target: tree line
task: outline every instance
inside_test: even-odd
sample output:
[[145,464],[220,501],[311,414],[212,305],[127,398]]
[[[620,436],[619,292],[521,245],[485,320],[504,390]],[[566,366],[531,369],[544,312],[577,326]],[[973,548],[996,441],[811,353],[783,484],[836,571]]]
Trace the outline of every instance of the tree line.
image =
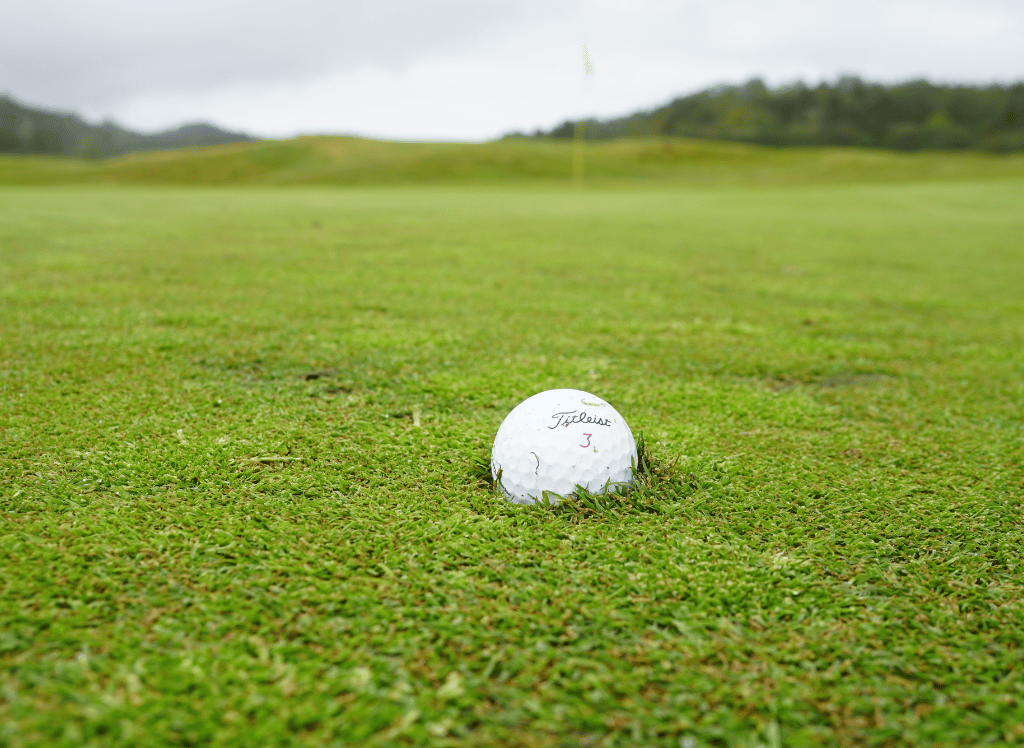
[[[587,139],[670,136],[740,141],[775,146],[810,145],[862,146],[903,150],[934,149],[981,149],[995,152],[1024,151],[1024,81],[1006,85],[947,85],[918,80],[892,85],[870,83],[851,76],[813,86],[800,83],[771,88],[758,78],[741,85],[722,85],[675,99],[662,107],[608,120],[591,119],[581,122]],[[548,132],[538,131],[532,137],[573,138],[578,122],[569,120]]]
[[49,111],[24,105],[8,96],[0,96],[0,153],[15,154],[43,154],[72,157],[99,158],[134,152],[251,141],[251,137],[242,133],[229,132],[207,124],[192,124],[155,134],[145,134],[126,129],[110,121],[95,125],[88,123],[76,115]]

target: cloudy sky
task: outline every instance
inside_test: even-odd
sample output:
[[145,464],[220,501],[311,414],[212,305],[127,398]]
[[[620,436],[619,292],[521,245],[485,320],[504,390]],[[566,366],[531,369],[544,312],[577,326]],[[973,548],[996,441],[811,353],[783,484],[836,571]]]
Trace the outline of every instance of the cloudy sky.
[[[156,130],[199,119],[269,137],[317,132],[358,134],[399,139],[489,139],[514,130],[546,128],[583,113],[607,117],[649,107],[711,85],[760,77],[775,85],[799,79],[814,82],[850,72],[872,80],[893,81],[916,77],[959,82],[1006,82],[1024,78],[1024,2],[1017,0],[635,0],[180,0],[2,0],[0,31],[0,88],[24,102],[80,112],[90,119],[110,118],[139,129]],[[583,73],[582,46],[587,43],[595,69],[590,77]]]

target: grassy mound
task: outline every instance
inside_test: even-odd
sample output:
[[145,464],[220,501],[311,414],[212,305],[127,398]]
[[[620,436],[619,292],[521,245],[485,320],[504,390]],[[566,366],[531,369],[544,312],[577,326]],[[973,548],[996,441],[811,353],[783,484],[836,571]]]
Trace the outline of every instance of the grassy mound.
[[[150,153],[104,160],[88,161],[21,156],[0,157],[0,184],[48,184],[87,183],[175,185],[374,185],[472,183],[569,183],[573,146],[568,142],[513,139],[481,144],[385,142],[355,138],[324,136]],[[1024,155],[997,156],[974,153],[927,153],[907,154],[861,149],[800,148],[776,149],[741,144],[679,139],[645,140],[625,139],[588,144],[586,152],[586,181],[591,184],[658,183],[685,183],[702,185],[814,183],[995,177],[1024,174]]]

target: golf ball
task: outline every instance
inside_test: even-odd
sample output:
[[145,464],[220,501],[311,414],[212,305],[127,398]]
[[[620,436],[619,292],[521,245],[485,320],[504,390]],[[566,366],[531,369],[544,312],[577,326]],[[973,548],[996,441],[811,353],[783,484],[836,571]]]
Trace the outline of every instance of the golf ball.
[[491,455],[491,471],[503,494],[514,502],[532,504],[547,492],[552,501],[573,493],[579,485],[594,493],[621,489],[633,482],[633,468],[637,459],[636,443],[628,426],[620,414],[605,401],[589,393],[572,389],[557,389],[539,393],[520,403],[506,418],[497,432]]

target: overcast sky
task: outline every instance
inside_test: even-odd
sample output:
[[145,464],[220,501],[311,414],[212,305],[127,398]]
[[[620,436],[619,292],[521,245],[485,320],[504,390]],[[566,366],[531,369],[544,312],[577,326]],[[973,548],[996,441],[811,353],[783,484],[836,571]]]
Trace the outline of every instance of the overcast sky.
[[[200,120],[265,136],[287,136],[299,133],[348,133],[400,139],[490,139],[514,130],[543,129],[584,113],[605,116],[626,114],[717,83],[738,83],[758,75],[773,85],[801,79],[811,83],[846,73],[888,82],[923,76],[936,81],[1007,82],[1024,78],[1024,0],[679,0],[420,0],[160,0],[0,0],[0,89],[25,102],[79,112],[92,120],[110,118],[138,129],[154,130]],[[588,44],[595,71],[588,78],[583,71],[582,46]]]

